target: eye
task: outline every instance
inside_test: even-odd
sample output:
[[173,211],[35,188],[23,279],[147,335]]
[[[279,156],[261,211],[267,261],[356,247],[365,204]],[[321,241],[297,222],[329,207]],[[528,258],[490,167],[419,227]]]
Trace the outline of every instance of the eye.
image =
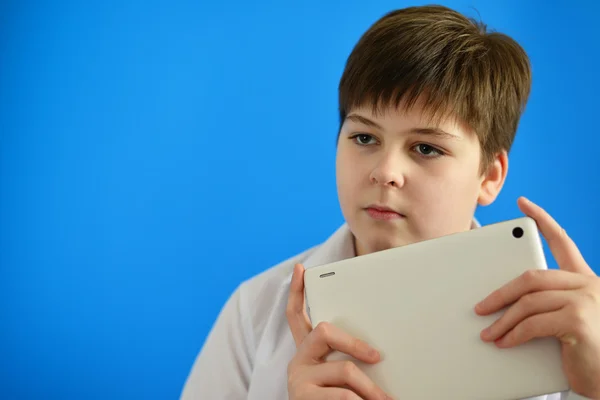
[[430,145],[426,144],[419,144],[414,147],[417,152],[418,153],[422,156],[426,158],[435,158],[441,156],[445,154],[444,152]]
[[357,134],[352,136],[350,139],[351,139],[357,144],[363,146],[374,144],[378,141],[372,136],[368,134],[364,134],[360,133],[362,134]]

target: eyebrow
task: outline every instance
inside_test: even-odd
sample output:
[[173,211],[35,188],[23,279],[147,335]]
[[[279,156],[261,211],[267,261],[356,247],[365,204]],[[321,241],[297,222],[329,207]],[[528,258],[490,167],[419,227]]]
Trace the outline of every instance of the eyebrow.
[[[409,130],[408,132],[410,133],[435,136],[443,139],[458,140],[462,140],[462,138],[456,135],[447,132],[439,128],[429,127],[417,127]],[[356,114],[351,114],[346,117],[348,120],[362,124],[378,130],[383,130],[382,126],[375,122],[363,116]]]

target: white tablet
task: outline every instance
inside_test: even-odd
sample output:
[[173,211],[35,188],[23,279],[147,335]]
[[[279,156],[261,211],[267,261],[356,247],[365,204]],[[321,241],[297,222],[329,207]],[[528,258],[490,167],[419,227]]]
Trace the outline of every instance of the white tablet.
[[[525,217],[414,244],[307,269],[305,273],[305,294],[313,327],[322,321],[328,321],[354,336],[364,340],[381,351],[383,361],[373,366],[354,360],[383,390],[398,399],[417,399],[498,400],[521,399],[568,390],[568,383],[561,367],[560,342],[553,338],[537,339],[512,349],[501,349],[480,339],[480,332],[503,313],[483,317],[474,313],[474,306],[492,292],[529,269],[547,269],[541,240],[534,220]],[[351,359],[348,355],[333,353],[328,359]]]

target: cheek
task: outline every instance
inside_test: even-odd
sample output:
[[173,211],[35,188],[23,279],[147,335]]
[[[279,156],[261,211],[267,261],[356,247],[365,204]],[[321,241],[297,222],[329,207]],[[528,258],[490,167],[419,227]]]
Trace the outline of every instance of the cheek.
[[336,180],[338,196],[343,208],[347,198],[351,195],[348,193],[350,189],[349,184],[350,184],[349,180],[348,163],[347,158],[344,152],[338,149],[338,153],[336,157]]
[[364,161],[357,154],[352,152],[350,148],[340,149],[336,159],[336,178],[338,199],[342,212],[347,220],[352,220],[355,209],[364,199],[365,188],[368,184],[368,178],[365,178],[366,169]]
[[476,174],[471,173],[474,167],[464,165],[460,166],[440,163],[433,171],[429,170],[428,173],[422,172],[423,176],[415,177],[419,182],[417,192],[418,201],[415,203],[423,209],[430,210],[429,215],[436,214],[436,218],[441,214],[453,213],[462,214],[464,210],[470,210],[471,206],[475,203],[479,193],[479,181]]
[[361,173],[361,164],[359,159],[356,155],[352,153],[351,149],[341,147],[336,158],[336,177],[340,188],[346,191],[350,191],[357,186],[360,181]]

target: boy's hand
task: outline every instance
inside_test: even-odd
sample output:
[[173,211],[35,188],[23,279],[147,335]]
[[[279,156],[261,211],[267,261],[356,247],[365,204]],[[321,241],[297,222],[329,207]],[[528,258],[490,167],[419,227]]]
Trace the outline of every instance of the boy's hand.
[[589,398],[600,399],[600,280],[583,258],[576,245],[554,219],[544,210],[525,198],[521,198],[518,203],[521,211],[535,220],[541,233],[546,239],[550,249],[556,260],[560,270],[530,270],[492,293],[475,307],[476,312],[481,315],[488,315],[510,305],[502,317],[481,333],[482,340],[494,341],[498,347],[505,348],[516,346],[535,338],[553,336],[559,338],[562,344],[562,357],[563,369],[573,391]]
[[377,363],[380,359],[379,353],[364,342],[352,337],[329,323],[321,323],[313,330],[305,310],[304,287],[304,268],[301,264],[297,264],[294,269],[286,312],[289,325],[297,347],[297,353],[288,366],[288,391],[290,400],[310,399],[314,400],[337,399],[391,399],[380,388],[351,361],[341,361],[325,362],[324,358],[335,349],[367,363]]

